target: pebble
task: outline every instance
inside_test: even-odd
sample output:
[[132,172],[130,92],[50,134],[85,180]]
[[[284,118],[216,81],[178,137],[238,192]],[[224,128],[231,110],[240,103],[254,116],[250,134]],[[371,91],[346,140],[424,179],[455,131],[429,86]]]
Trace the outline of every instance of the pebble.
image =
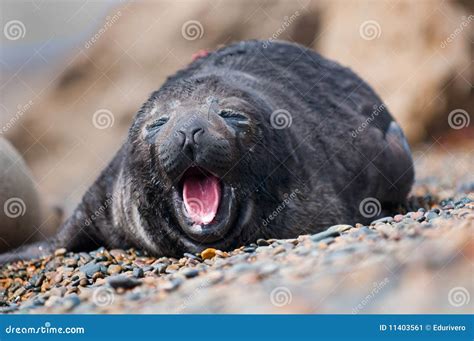
[[201,259],[197,256],[190,253],[185,253],[182,255],[190,259],[198,260]]
[[122,271],[122,267],[120,265],[112,264],[107,269],[107,273],[110,275],[118,274],[119,273]]
[[79,271],[83,272],[87,277],[92,278],[93,275],[98,272],[101,271],[101,265],[96,263],[89,263],[79,268]]
[[135,278],[140,278],[144,277],[144,270],[142,268],[136,267],[138,268],[134,268],[132,273]]
[[395,223],[396,221],[397,223],[402,221],[404,218],[404,216],[400,214],[395,215],[393,218]]
[[338,236],[340,232],[336,231],[329,231],[328,230],[315,234],[313,234],[310,238],[313,242],[317,242],[326,238],[331,237]]
[[341,224],[339,225],[334,225],[328,228],[327,231],[333,232],[337,232],[340,233],[344,232],[353,228],[353,226],[349,225]]
[[267,240],[263,239],[258,239],[256,243],[257,243],[258,246],[269,246],[270,244]]
[[180,279],[176,278],[175,278],[166,282],[160,286],[163,290],[168,291],[172,291],[176,289],[180,286],[182,282]]
[[381,223],[385,224],[386,223],[390,223],[394,221],[394,219],[392,217],[388,216],[387,217],[383,217],[374,221],[372,221],[370,225],[376,225]]
[[208,248],[201,252],[201,258],[205,260],[208,259],[210,259],[214,257],[216,253],[216,249],[212,248]]
[[199,272],[197,269],[193,268],[186,268],[180,272],[187,278],[192,278],[198,276]]
[[54,253],[54,255],[58,257],[60,256],[64,256],[66,254],[67,250],[64,248],[59,248],[61,249],[57,249]]
[[116,289],[120,288],[127,289],[131,289],[142,284],[141,281],[128,277],[124,275],[116,275],[108,278],[107,282],[112,288]]
[[167,266],[168,265],[164,264],[160,263],[161,264],[154,265],[153,268],[153,273],[158,274],[160,274],[165,273]]

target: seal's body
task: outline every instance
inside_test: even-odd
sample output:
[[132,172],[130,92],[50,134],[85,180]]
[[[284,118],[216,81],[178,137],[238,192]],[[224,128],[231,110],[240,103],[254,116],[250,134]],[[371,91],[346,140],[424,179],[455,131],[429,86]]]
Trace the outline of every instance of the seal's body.
[[2,260],[37,256],[58,247],[65,247],[71,251],[82,251],[104,246],[114,248],[138,247],[155,255],[178,256],[185,252],[197,252],[208,247],[229,249],[260,238],[287,238],[320,231],[334,224],[364,222],[375,219],[385,209],[404,203],[413,181],[413,166],[409,149],[402,132],[378,97],[369,86],[351,71],[301,46],[282,42],[265,43],[257,41],[247,41],[228,46],[196,60],[188,67],[168,79],[162,87],[151,96],[135,117],[126,142],[87,193],[74,213],[66,222],[57,236],[48,243],[32,245],[3,256]]

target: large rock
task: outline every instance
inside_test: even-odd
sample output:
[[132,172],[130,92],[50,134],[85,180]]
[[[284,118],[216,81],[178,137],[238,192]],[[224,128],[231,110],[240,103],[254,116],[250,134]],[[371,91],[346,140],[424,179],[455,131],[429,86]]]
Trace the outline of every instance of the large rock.
[[42,233],[40,232],[41,220],[40,204],[34,182],[29,171],[22,158],[8,141],[0,137],[0,253],[24,244],[23,243],[42,239]]
[[472,70],[471,40],[473,36],[474,16],[453,2],[431,1],[373,1],[365,3],[346,1],[335,1],[325,9],[323,20],[324,32],[315,46],[324,55],[351,67],[373,86],[386,103],[393,114],[401,124],[409,140],[413,143],[429,137],[430,129],[437,125],[435,120],[442,120],[447,127],[449,111],[460,108],[467,110],[465,106],[472,95]]

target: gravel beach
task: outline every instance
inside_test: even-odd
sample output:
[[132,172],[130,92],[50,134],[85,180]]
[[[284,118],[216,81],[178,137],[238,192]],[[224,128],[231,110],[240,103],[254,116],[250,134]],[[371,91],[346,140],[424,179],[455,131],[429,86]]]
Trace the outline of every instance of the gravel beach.
[[62,248],[47,258],[30,262],[19,262],[4,266],[0,272],[0,308],[3,313],[306,313],[471,313],[474,309],[474,215],[474,155],[472,146],[447,151],[442,148],[425,148],[414,153],[417,180],[412,192],[411,211],[377,220],[368,226],[336,225],[321,233],[283,240],[260,240],[230,252],[208,249],[197,255],[185,254],[182,259],[149,257],[136,250],[101,249],[88,253],[69,253]]

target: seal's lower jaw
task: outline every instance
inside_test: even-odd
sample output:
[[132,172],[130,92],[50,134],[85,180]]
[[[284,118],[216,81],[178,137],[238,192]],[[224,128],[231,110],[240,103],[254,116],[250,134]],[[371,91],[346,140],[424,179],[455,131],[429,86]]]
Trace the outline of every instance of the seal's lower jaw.
[[174,206],[178,222],[185,235],[189,238],[191,243],[196,242],[201,246],[219,244],[220,240],[224,239],[233,225],[236,216],[235,197],[233,189],[218,178],[212,174],[201,168],[194,167],[187,170],[181,179],[180,184],[174,193]]

